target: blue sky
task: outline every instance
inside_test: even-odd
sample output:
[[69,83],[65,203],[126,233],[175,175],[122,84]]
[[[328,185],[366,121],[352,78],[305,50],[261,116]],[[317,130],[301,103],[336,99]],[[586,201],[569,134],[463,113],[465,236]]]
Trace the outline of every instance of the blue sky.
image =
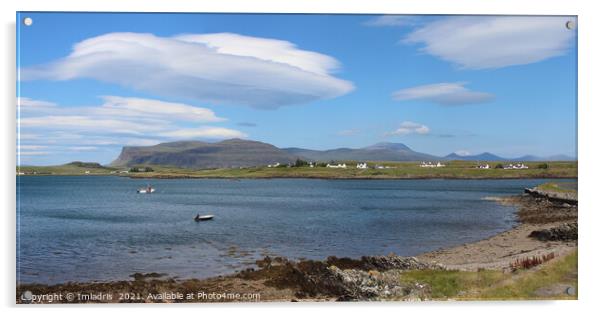
[[[18,22],[18,98],[20,121],[20,163],[41,165],[58,164],[79,160],[108,163],[117,157],[123,145],[151,145],[161,142],[188,139],[216,141],[236,137],[262,141],[281,147],[324,149],[343,147],[363,147],[379,142],[401,142],[418,151],[439,155],[454,152],[476,154],[487,151],[510,158],[528,154],[544,156],[560,154],[576,156],[576,21],[574,17],[307,15],[19,13],[18,21],[30,16],[33,22],[30,27]],[[567,21],[573,21],[573,28],[566,28]]]

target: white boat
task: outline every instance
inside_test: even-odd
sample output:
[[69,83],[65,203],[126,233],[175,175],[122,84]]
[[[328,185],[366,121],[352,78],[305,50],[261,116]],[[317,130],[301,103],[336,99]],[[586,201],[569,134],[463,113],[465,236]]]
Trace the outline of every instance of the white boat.
[[154,193],[155,191],[155,189],[151,187],[147,188],[141,188],[137,190],[137,193],[142,194],[150,193]]
[[198,222],[202,221],[206,221],[211,220],[213,219],[214,215],[205,215],[201,216],[200,214],[196,214],[198,215],[193,219]]

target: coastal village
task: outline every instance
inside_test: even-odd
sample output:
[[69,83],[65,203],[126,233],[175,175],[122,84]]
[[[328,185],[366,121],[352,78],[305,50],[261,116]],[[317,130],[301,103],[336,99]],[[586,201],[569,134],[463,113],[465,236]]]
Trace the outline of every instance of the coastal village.
[[[429,169],[450,169],[457,170],[461,169],[468,170],[472,169],[483,170],[523,170],[530,169],[530,166],[525,163],[519,162],[505,163],[499,162],[495,163],[491,162],[465,161],[448,161],[444,162],[438,161],[423,161],[419,163],[413,162],[400,162],[336,161],[324,162],[306,161],[299,159],[294,163],[285,163],[275,162],[264,166],[253,167],[212,168],[200,169],[182,168],[183,171],[187,170],[191,172],[196,171],[203,171],[237,169],[241,170],[263,168],[273,169],[290,168],[311,168],[373,170],[400,169],[406,169],[414,167]],[[73,162],[68,164],[60,166],[38,167],[31,167],[25,166],[17,168],[16,176],[33,175],[55,175],[59,174],[90,175],[105,174],[121,176],[129,176],[153,173],[162,170],[161,166],[158,171],[148,166],[140,166],[127,168],[106,166],[102,166],[96,163],[84,163],[95,165],[85,169],[81,162]],[[548,169],[549,164],[544,162],[532,162],[531,168],[540,169]],[[76,166],[78,168],[63,168]]]
[[[274,168],[285,167],[287,168],[305,166],[312,168],[319,167],[323,167],[335,169],[344,169],[348,168],[347,162],[338,162],[332,161],[326,164],[311,161],[309,162],[303,162],[302,165],[290,163],[286,164],[282,164],[278,162],[272,164],[268,164],[266,168]],[[527,165],[521,162],[516,163],[498,164],[492,168],[489,163],[484,163],[476,162],[476,165],[468,168],[483,169],[502,169],[506,170],[529,169]],[[388,169],[397,168],[394,166],[390,166],[377,163],[358,162],[354,164],[356,169]],[[422,168],[442,168],[446,167],[446,164],[439,161],[422,161],[418,166]],[[350,169],[351,167],[353,164],[350,165]]]

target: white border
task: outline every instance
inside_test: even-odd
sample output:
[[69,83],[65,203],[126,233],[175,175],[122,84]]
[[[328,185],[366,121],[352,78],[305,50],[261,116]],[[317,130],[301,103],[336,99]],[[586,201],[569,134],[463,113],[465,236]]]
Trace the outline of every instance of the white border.
[[[100,1],[34,0],[7,0],[0,2],[2,21],[2,58],[4,74],[0,86],[3,92],[2,169],[4,177],[0,185],[0,192],[4,205],[2,209],[1,232],[4,254],[1,261],[2,282],[0,296],[4,312],[26,314],[42,312],[61,315],[100,314],[119,312],[131,312],[133,308],[144,308],[146,313],[161,315],[167,312],[166,308],[177,308],[177,313],[236,313],[303,314],[312,313],[319,309],[328,313],[366,314],[377,308],[376,313],[403,313],[436,314],[461,313],[465,315],[506,315],[510,313],[547,315],[556,314],[572,315],[598,309],[596,302],[602,298],[601,286],[600,249],[597,232],[602,221],[602,209],[595,200],[601,177],[599,162],[602,157],[600,148],[601,122],[600,110],[602,103],[600,97],[600,36],[602,11],[596,9],[596,1],[567,0],[563,1],[489,0],[407,0],[403,1],[379,0],[360,1],[354,0],[289,1],[267,0],[248,1],[242,0],[200,1],[184,0],[145,1],[139,0],[122,1],[110,0]],[[15,11],[78,11],[179,12],[261,12],[284,13],[394,13],[417,14],[475,14],[578,15],[579,37],[579,165],[580,206],[579,301],[559,302],[535,302],[403,303],[376,304],[362,303],[336,304],[274,304],[170,305],[153,305],[103,306],[51,307],[37,308],[15,306],[15,151],[15,35]]]

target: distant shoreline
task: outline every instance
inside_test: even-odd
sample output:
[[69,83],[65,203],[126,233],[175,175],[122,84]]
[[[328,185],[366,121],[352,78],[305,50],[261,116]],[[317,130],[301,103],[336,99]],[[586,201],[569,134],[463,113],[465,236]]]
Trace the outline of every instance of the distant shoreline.
[[[550,179],[573,179],[578,177],[578,162],[530,162],[522,164],[519,168],[508,169],[492,162],[485,164],[486,168],[474,162],[460,161],[450,161],[441,166],[427,168],[416,162],[374,162],[375,166],[370,168],[360,168],[349,162],[346,167],[302,166],[285,166],[275,167],[263,166],[255,167],[233,168],[193,169],[160,165],[154,165],[130,167],[107,167],[92,163],[73,163],[57,166],[19,166],[16,171],[18,176],[33,175],[74,175],[81,176],[108,175],[144,179],[272,179],[286,178],[366,180],[375,179],[392,179],[396,180],[411,179],[531,179],[535,178]],[[133,169],[144,169],[139,172]]]
[[288,175],[280,176],[242,176],[238,177],[226,176],[210,176],[188,175],[138,175],[134,176],[128,175],[98,174],[26,174],[24,175],[15,175],[18,177],[36,177],[55,176],[62,177],[67,176],[86,177],[106,176],[117,177],[121,177],[133,179],[191,179],[189,180],[200,179],[230,180],[234,181],[239,180],[260,180],[283,179],[305,179],[328,180],[509,180],[532,179],[565,179],[570,180],[579,178],[575,176],[537,175],[517,176],[489,177],[485,176],[418,176],[398,177],[388,176],[384,177],[370,176],[342,177],[314,176],[292,176]]
[[422,176],[398,177],[337,177],[315,176],[283,176],[261,177],[243,177],[211,176],[167,176],[160,175],[156,176],[127,176],[132,179],[208,179],[231,180],[251,180],[292,179],[306,179],[329,180],[509,180],[532,179],[577,179],[577,177],[551,176],[543,176],[539,175],[529,176],[490,177],[460,177]]

